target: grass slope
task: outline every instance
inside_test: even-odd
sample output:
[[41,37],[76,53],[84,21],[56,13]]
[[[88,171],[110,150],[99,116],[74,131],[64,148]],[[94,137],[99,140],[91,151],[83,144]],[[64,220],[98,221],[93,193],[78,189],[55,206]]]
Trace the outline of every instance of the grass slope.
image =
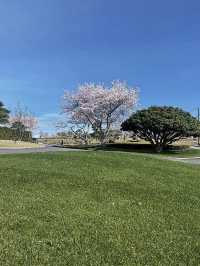
[[0,209],[0,265],[12,265],[53,265],[90,265],[94,266],[147,265],[198,265],[200,258],[200,211],[200,168],[179,163],[160,160],[133,154],[106,152],[71,152],[66,153],[7,155],[0,156]]

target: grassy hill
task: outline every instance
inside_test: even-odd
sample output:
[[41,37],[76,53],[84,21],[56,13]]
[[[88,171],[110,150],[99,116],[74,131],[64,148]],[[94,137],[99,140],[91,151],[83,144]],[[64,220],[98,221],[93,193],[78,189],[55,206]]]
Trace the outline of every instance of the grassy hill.
[[88,265],[97,266],[114,265],[198,265],[200,258],[200,238],[199,233],[200,209],[200,167],[194,166],[126,153],[100,152],[75,152],[40,154],[4,155],[0,156],[0,188],[1,192],[0,203],[0,265]]

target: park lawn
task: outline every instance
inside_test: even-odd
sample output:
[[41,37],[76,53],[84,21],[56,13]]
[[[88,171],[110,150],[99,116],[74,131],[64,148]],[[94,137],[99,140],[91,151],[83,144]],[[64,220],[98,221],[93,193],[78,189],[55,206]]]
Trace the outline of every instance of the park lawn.
[[1,192],[0,203],[0,265],[29,265],[33,266],[46,265],[58,266],[63,265],[119,266],[124,265],[199,265],[200,258],[200,167],[127,153],[101,152],[76,152],[9,155],[0,155],[0,188]]

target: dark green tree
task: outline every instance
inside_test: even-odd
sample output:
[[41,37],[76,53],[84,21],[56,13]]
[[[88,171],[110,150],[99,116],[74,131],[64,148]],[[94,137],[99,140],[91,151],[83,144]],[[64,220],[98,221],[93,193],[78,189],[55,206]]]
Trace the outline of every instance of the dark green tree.
[[168,106],[153,106],[146,109],[140,110],[130,116],[127,120],[122,123],[121,128],[124,131],[131,131],[140,138],[150,142],[155,148],[156,152],[161,152],[165,147],[182,138],[191,136],[198,135],[200,131],[200,122],[189,113],[179,108]]
[[23,140],[25,132],[26,132],[26,128],[22,122],[18,121],[14,122],[11,126],[11,130],[12,128],[15,132],[15,140],[19,140],[19,141]]
[[9,110],[7,110],[4,106],[4,105],[0,100],[0,124],[4,124],[8,123],[9,117],[9,112],[10,114]]

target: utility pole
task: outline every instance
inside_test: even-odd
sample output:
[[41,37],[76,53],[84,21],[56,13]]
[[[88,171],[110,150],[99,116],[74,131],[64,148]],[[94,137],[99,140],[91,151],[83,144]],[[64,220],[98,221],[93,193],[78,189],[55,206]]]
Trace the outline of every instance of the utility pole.
[[[200,108],[198,108],[198,121],[200,121]],[[200,145],[200,136],[198,136],[198,145]]]

